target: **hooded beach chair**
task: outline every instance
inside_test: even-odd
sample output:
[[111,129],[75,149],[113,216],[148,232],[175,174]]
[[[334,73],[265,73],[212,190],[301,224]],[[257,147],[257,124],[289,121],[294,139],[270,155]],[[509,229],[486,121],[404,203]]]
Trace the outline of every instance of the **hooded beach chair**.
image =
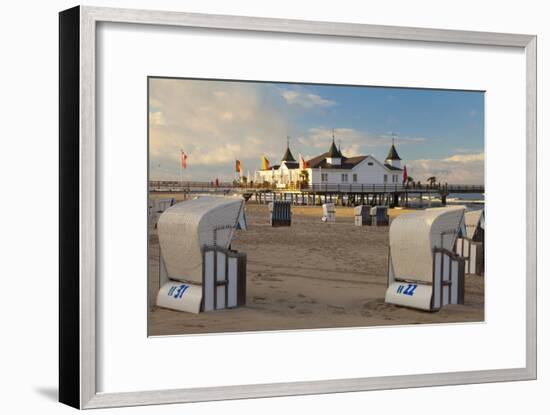
[[322,205],[323,210],[323,214],[322,221],[325,222],[335,222],[336,220],[336,214],[335,207],[334,203],[326,203]]
[[466,230],[465,234],[457,239],[454,251],[465,259],[465,272],[471,274],[480,275],[484,275],[484,210],[482,209],[465,212],[465,226]]
[[389,255],[388,286],[384,300],[388,303],[431,311],[436,311],[448,304],[464,304],[464,259],[452,251],[456,238],[464,232],[464,206],[456,207],[436,208],[400,215],[392,221],[389,232]]
[[156,229],[158,221],[161,214],[167,209],[175,204],[176,202],[174,198],[163,198],[161,199],[154,199],[150,200],[149,207],[149,215],[151,219],[151,223],[153,224]]
[[388,208],[387,206],[376,206],[372,207],[370,212],[371,218],[371,222],[373,226],[385,226],[389,225]]
[[370,225],[372,224],[371,215],[370,217],[371,206],[367,205],[360,205],[355,207],[354,206],[354,211],[355,225],[358,226]]
[[236,229],[244,226],[244,199],[232,197],[201,196],[195,199],[179,203],[167,209],[160,217],[158,223],[158,233],[160,249],[160,288],[157,298],[157,306],[196,313],[203,311],[236,307],[244,304],[246,297],[246,254],[229,249]]
[[275,227],[280,226],[291,226],[291,203],[288,201],[274,201],[269,203],[270,218],[270,222],[271,226]]

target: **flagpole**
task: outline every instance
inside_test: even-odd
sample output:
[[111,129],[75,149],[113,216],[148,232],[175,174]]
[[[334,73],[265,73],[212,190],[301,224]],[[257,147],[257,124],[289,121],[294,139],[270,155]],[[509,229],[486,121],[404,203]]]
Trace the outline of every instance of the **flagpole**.
[[183,194],[183,150],[180,150],[180,190]]

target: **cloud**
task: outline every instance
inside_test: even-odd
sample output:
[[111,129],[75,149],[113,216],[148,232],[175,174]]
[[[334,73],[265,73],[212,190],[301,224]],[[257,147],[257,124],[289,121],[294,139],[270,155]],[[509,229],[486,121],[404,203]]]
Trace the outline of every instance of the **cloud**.
[[451,156],[444,159],[444,161],[453,162],[466,163],[478,161],[484,161],[484,152],[479,152],[481,153],[467,154],[460,154]]
[[[391,144],[392,137],[388,135],[374,135],[367,132],[351,128],[335,128],[334,133],[337,144],[341,143],[343,155],[350,156],[359,155],[367,153],[371,153],[374,149],[382,148],[386,151]],[[322,127],[311,128],[304,134],[296,138],[298,143],[304,146],[316,148],[323,152],[327,151],[332,140],[333,129]],[[411,137],[406,136],[397,138],[399,145],[419,144],[427,140],[422,137]]]
[[[426,141],[426,137],[406,136],[395,136],[396,143],[403,144],[407,144],[422,143]],[[385,134],[381,134],[380,138],[387,141],[384,142],[387,142],[393,138],[395,138],[391,135]]]
[[[304,87],[282,90],[279,85],[260,83],[164,79],[151,79],[149,104],[150,172],[152,180],[211,180],[217,177],[223,180],[231,180],[234,176],[234,160],[241,160],[245,174],[249,169],[252,173],[261,166],[261,158],[264,154],[273,164],[278,164],[286,146],[286,135],[292,135],[290,146],[296,159],[300,153],[307,159],[326,152],[332,140],[332,128],[323,124],[301,130],[295,125],[290,124],[299,110],[309,114],[337,104],[332,101],[310,92]],[[471,184],[483,183],[484,153],[475,151],[457,151],[445,158],[404,161],[415,180],[424,180],[434,174],[441,182]],[[347,156],[371,154],[375,153],[384,156],[391,144],[391,135],[375,133],[342,125],[334,129],[337,144],[341,144],[343,153]],[[397,147],[426,144],[427,138],[416,136],[397,136],[396,141]],[[182,172],[180,161],[180,148],[188,154],[188,168]]]
[[327,99],[321,97],[321,96],[306,91],[296,90],[284,90],[280,91],[282,96],[289,105],[295,105],[301,107],[305,109],[310,109],[318,107],[323,108],[329,107],[335,105],[337,102]]
[[484,184],[484,164],[485,160],[484,153],[480,153],[464,154],[458,154],[440,159],[425,159],[406,161],[406,163],[409,175],[417,181],[425,182],[428,177],[435,176],[439,182],[453,184]]
[[165,120],[163,115],[161,111],[157,111],[155,112],[150,112],[149,118],[150,122],[150,125],[155,126],[161,126],[165,124]]
[[243,160],[244,168],[252,171],[260,166],[260,157],[264,154],[277,160],[282,154],[284,143],[289,129],[286,112],[288,107],[277,88],[267,84],[238,83],[234,82],[165,79],[152,79],[150,85],[150,126],[150,170],[152,179],[180,179],[179,151],[182,147],[188,155],[188,168],[182,173],[191,180],[207,180],[221,175],[226,178],[231,178],[235,159]]

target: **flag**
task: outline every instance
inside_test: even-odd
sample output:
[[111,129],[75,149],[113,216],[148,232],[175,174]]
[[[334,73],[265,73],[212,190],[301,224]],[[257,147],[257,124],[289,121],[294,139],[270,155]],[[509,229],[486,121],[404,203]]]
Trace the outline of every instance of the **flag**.
[[264,156],[262,158],[262,170],[269,170],[270,168],[269,164],[269,160]]
[[406,184],[408,180],[408,177],[407,168],[405,164],[403,171],[403,184]]
[[241,173],[241,162],[240,160],[236,160],[236,171],[237,173]]
[[302,170],[304,170],[308,168],[308,164],[306,160],[303,158],[301,154],[299,156],[299,168]]
[[181,165],[183,169],[186,169],[187,165],[187,155],[182,149],[181,152]]

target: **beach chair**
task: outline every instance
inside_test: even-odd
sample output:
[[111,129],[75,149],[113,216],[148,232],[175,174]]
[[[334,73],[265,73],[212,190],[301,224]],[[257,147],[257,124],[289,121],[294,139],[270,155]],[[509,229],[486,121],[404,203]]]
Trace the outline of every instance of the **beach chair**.
[[246,303],[246,254],[229,249],[234,233],[243,218],[244,199],[235,197],[202,196],[195,199],[183,202],[168,208],[160,217],[158,223],[158,233],[160,250],[159,289],[156,301],[156,306],[194,313],[238,307]]
[[323,222],[334,223],[336,220],[336,214],[335,207],[334,203],[326,203],[322,205],[323,211],[323,217],[321,218]]
[[371,206],[367,205],[360,205],[355,207],[354,208],[354,222],[356,226],[358,226],[371,225],[372,223],[370,212],[371,210]]
[[437,311],[447,304],[464,304],[464,286],[465,260],[452,250],[458,236],[462,233],[464,217],[464,206],[452,207],[428,209],[413,213],[403,214],[393,220],[389,230],[390,245],[388,275],[388,286],[385,297],[387,303],[430,311]]
[[373,207],[372,207],[370,212],[372,225],[375,226],[385,226],[389,225],[388,208],[387,206],[375,206]]
[[149,214],[151,221],[155,228],[157,227],[158,220],[161,214],[167,209],[175,204],[176,202],[174,198],[164,198],[160,199],[154,199],[150,200],[149,207]]
[[275,227],[280,226],[291,226],[291,203],[288,201],[275,201],[269,203],[270,218],[270,222],[271,226]]
[[480,275],[484,275],[484,209],[469,211],[465,213],[465,234],[458,238],[455,245],[455,252],[465,259],[465,272],[469,274]]

